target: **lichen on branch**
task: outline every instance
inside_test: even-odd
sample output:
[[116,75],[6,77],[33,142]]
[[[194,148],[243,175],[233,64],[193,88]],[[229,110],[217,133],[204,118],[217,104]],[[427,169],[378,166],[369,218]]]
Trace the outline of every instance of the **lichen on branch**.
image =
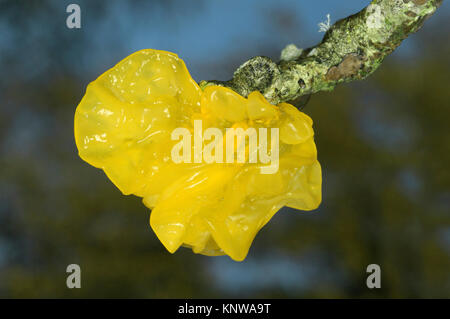
[[276,63],[267,57],[257,56],[245,62],[235,71],[232,79],[228,81],[203,81],[199,82],[201,89],[213,84],[228,87],[245,97],[254,91],[259,91],[273,104],[295,101],[316,92],[333,90],[337,84],[364,79],[375,71],[380,65],[386,56],[395,50],[404,39],[421,28],[425,20],[431,16],[441,4],[443,0],[373,0],[368,6],[358,13],[336,22],[326,33],[321,43],[314,47],[302,50],[291,44],[284,49],[281,55],[281,61]]

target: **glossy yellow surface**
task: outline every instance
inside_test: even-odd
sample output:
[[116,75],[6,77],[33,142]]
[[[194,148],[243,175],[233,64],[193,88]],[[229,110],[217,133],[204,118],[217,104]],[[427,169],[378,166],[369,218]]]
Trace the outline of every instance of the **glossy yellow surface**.
[[[76,110],[75,119],[75,137],[80,157],[91,165],[103,169],[112,182],[126,195],[133,194],[143,198],[144,204],[152,210],[150,218],[151,227],[169,252],[174,253],[181,245],[191,247],[194,252],[209,255],[228,255],[239,262],[244,259],[256,234],[282,206],[288,206],[302,210],[311,210],[317,208],[321,201],[321,171],[313,138],[312,120],[293,106],[285,103],[276,106],[269,104],[259,92],[253,92],[247,99],[229,89],[217,86],[211,86],[202,91],[190,75],[183,61],[172,53],[148,49],[137,52],[126,58],[88,85],[86,93]],[[183,163],[175,164],[171,157],[171,149],[179,141],[171,140],[171,133],[175,128],[184,127],[192,131],[194,120],[202,120],[204,130],[209,127],[219,128],[225,137],[225,129],[233,127],[279,128],[279,170],[273,174],[262,174],[260,170],[262,163]]]

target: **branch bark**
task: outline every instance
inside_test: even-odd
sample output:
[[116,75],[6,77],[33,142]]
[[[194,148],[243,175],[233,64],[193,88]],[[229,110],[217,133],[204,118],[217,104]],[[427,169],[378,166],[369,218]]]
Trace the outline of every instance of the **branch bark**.
[[228,87],[245,97],[255,90],[259,91],[273,104],[298,101],[307,96],[314,93],[333,90],[337,84],[364,79],[375,71],[386,57],[398,47],[404,39],[421,28],[425,20],[431,16],[441,4],[443,0],[373,0],[367,7],[358,13],[336,22],[326,33],[321,43],[314,47],[305,50],[299,49],[294,45],[287,46],[281,54],[282,60],[276,64],[269,57],[257,56],[244,63],[235,71],[232,79],[228,81],[203,81],[199,83],[202,89],[210,85],[218,85]]

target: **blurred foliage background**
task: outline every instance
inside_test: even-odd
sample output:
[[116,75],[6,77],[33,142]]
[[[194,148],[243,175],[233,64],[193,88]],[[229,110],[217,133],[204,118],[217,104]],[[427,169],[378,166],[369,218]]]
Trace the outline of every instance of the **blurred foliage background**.
[[[321,37],[317,25],[330,12],[333,22],[363,8],[370,1],[272,1],[268,0],[224,1],[181,0],[139,1],[12,1],[0,1],[0,232],[0,297],[14,298],[59,297],[69,298],[88,297],[160,298],[173,297],[364,297],[450,297],[450,104],[450,55],[449,4],[445,2],[419,33],[412,36],[366,81],[341,86],[333,92],[314,95],[304,111],[314,119],[319,159],[323,168],[323,202],[318,210],[308,213],[283,208],[258,235],[246,260],[238,264],[227,257],[204,257],[183,248],[173,255],[165,251],[148,224],[149,212],[137,197],[122,195],[101,171],[86,164],[78,157],[73,136],[73,115],[88,83],[126,56],[139,49],[154,48],[176,52],[183,58],[195,79],[228,79],[239,64],[255,55],[265,55],[277,59],[282,48],[291,42],[303,47],[314,45]],[[366,286],[366,266],[373,263],[380,264],[382,272],[382,289],[369,290]],[[82,12],[82,29],[66,28],[66,6],[72,2],[80,4]],[[66,288],[66,266],[73,263],[80,264],[82,271],[82,289]]]

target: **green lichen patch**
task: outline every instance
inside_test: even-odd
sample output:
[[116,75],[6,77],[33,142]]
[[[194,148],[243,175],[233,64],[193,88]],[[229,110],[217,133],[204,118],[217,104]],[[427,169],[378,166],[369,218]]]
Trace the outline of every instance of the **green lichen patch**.
[[315,47],[303,50],[290,43],[282,52],[280,62],[276,63],[266,57],[254,57],[240,66],[230,81],[203,81],[199,83],[202,89],[210,85],[219,85],[229,87],[245,97],[251,92],[256,90],[262,93],[273,104],[290,101],[296,101],[299,97],[309,95],[321,91],[328,91],[333,89],[337,84],[357,80],[362,80],[374,72],[381,64],[386,56],[395,50],[408,35],[420,29],[426,19],[430,17],[441,4],[443,0],[373,0],[367,7],[358,13],[337,22],[327,31],[321,43]]

